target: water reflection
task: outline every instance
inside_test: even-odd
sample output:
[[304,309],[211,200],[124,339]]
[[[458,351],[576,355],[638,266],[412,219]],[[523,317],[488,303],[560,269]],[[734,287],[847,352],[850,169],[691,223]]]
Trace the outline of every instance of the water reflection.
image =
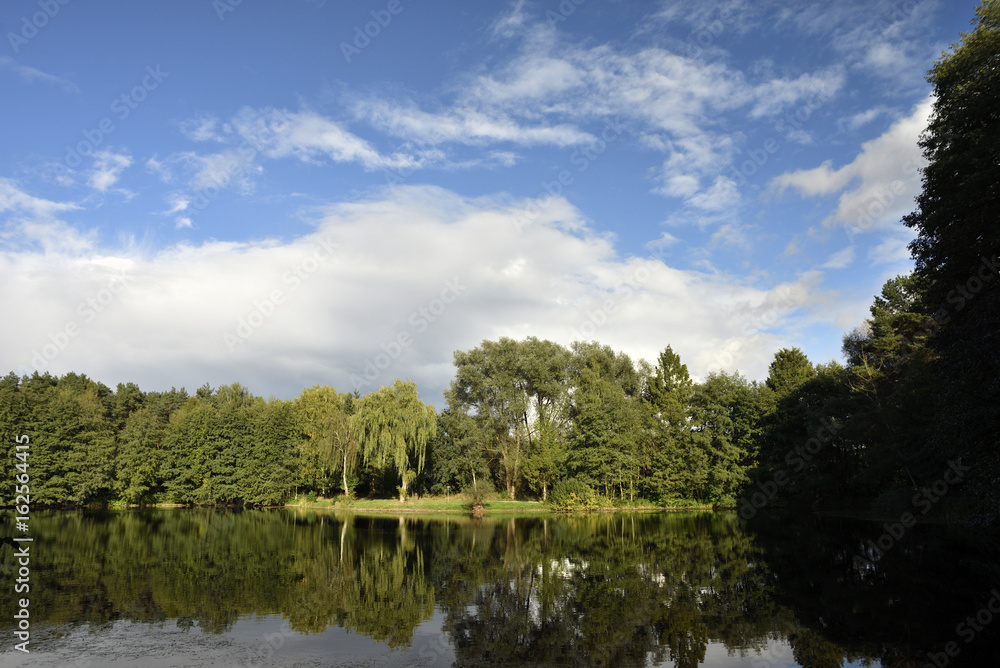
[[[955,627],[988,603],[990,589],[999,585],[995,537],[944,527],[917,526],[879,557],[855,559],[884,529],[877,523],[815,518],[762,519],[747,527],[730,514],[608,514],[493,518],[325,515],[290,511],[224,511],[197,509],[94,512],[50,512],[33,514],[31,618],[34,625],[88,624],[100,630],[123,621],[200,634],[236,635],[247,620],[272,620],[288,632],[267,641],[292,662],[299,638],[345,631],[365,637],[385,648],[408,648],[407,662],[425,665],[612,666],[787,665],[793,660],[803,666],[924,666],[952,642],[959,651],[946,665],[987,665],[997,645],[997,629],[986,623],[968,643]],[[10,630],[15,597],[0,597],[0,627]],[[8,547],[1,559],[6,583],[13,580],[16,564]],[[327,658],[335,661],[339,645],[328,643]],[[44,642],[60,643],[58,632]]]

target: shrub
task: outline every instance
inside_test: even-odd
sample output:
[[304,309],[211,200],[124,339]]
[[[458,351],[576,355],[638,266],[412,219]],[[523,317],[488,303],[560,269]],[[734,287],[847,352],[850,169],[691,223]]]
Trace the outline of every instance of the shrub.
[[481,506],[493,496],[495,492],[492,482],[487,479],[485,480],[478,480],[475,486],[470,485],[461,491],[471,502],[472,507]]
[[573,478],[566,480],[560,480],[554,485],[550,496],[550,500],[554,508],[562,510],[592,510],[598,507],[597,495],[591,487],[578,479]]
[[315,491],[310,491],[306,496],[306,498],[307,502],[311,503],[315,503],[317,500],[317,495]]
[[735,497],[729,494],[721,495],[713,504],[713,508],[720,509],[735,509],[738,505]]

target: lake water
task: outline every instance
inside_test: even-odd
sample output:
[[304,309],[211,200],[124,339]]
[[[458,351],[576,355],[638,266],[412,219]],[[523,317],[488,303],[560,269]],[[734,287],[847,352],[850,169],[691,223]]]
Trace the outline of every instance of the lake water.
[[[944,526],[894,527],[881,522],[819,517],[760,519],[745,525],[732,513],[689,513],[493,516],[369,516],[278,510],[157,509],[153,510],[34,512],[31,518],[30,655],[14,650],[17,564],[10,547],[2,546],[3,593],[0,597],[0,666],[149,667],[188,666],[776,666],[993,666],[1000,647],[1000,574],[996,536]],[[6,516],[2,535],[14,534]]]

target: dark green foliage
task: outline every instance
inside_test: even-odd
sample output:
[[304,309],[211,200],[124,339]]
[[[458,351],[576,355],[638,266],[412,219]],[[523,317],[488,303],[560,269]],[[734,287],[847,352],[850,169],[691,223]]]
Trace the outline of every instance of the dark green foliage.
[[570,478],[556,483],[552,490],[551,501],[554,508],[568,510],[590,510],[598,507],[597,497],[592,487],[584,482],[576,478]]
[[1000,209],[1000,1],[984,0],[977,9],[975,28],[938,61],[928,78],[934,88],[934,110],[921,142],[928,164],[923,173],[923,191],[917,199],[917,209],[904,220],[918,234],[910,247],[916,263],[915,278],[922,292],[919,312],[934,318],[928,343],[938,357],[929,370],[937,379],[934,419],[924,460],[963,457],[973,468],[968,495],[977,502],[983,521],[996,521],[1000,514],[1000,493],[996,484],[1000,477],[1000,450],[997,446],[1000,423],[1000,309],[1000,235],[997,231],[997,213]]

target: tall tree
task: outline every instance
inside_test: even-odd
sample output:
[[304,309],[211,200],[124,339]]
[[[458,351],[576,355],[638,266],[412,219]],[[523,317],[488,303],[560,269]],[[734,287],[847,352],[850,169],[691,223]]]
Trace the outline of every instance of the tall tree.
[[776,352],[774,358],[769,366],[769,372],[765,384],[780,399],[788,395],[794,390],[815,376],[815,369],[812,363],[798,347],[783,348]]
[[484,340],[480,346],[470,351],[455,351],[456,376],[446,394],[449,404],[453,411],[469,413],[474,416],[486,438],[483,445],[498,464],[503,485],[510,497],[514,498],[518,481],[522,473],[523,463],[530,453],[531,439],[528,416],[530,411],[529,381],[524,372],[521,344],[513,339],[504,337],[496,341]]
[[692,429],[697,446],[708,458],[708,473],[705,499],[728,506],[734,505],[747,479],[746,470],[752,464],[758,432],[759,410],[756,391],[742,375],[722,373],[711,373],[704,383],[697,385],[691,400]]
[[308,486],[325,494],[331,477],[338,472],[345,497],[350,496],[349,478],[355,470],[358,448],[358,441],[351,415],[355,398],[349,394],[338,393],[335,388],[318,385],[303,391],[295,401],[296,419],[302,432],[299,448],[300,468]]
[[479,423],[471,416],[463,412],[457,412],[445,407],[438,419],[438,433],[433,442],[432,459],[434,474],[438,492],[445,491],[449,488],[457,492],[467,487],[477,489],[480,481],[489,479],[490,471],[487,456],[488,452],[481,445],[484,439]]
[[690,408],[694,385],[687,368],[669,345],[658,357],[658,361],[646,383],[645,394],[646,405],[652,421],[654,444],[649,475],[644,483],[648,493],[662,501],[682,499],[703,499],[709,464],[707,453],[693,437]]
[[588,369],[583,371],[573,397],[571,447],[568,457],[569,466],[578,478],[598,489],[603,489],[605,496],[612,497],[617,494],[623,498],[628,492],[630,499],[634,492],[639,472],[639,448],[641,421],[638,402],[626,395],[620,385],[600,375],[597,369]]
[[433,407],[425,404],[420,400],[414,382],[396,380],[392,387],[384,386],[362,398],[356,414],[358,437],[364,460],[380,467],[393,467],[402,480],[399,489],[401,503],[405,501],[408,486],[424,466],[427,444],[436,434],[437,426],[436,413]]
[[928,163],[923,172],[923,189],[917,200],[917,209],[903,220],[918,233],[910,248],[916,263],[916,275],[924,291],[925,311],[934,316],[938,327],[931,346],[941,355],[936,371],[940,378],[936,427],[931,439],[943,460],[961,455],[973,467],[971,496],[979,503],[986,522],[1000,519],[1000,490],[995,481],[1000,479],[1000,451],[997,447],[997,434],[1000,430],[1000,406],[994,399],[1000,392],[1000,264],[1000,237],[997,233],[997,213],[1000,209],[1000,0],[984,0],[976,10],[975,28],[936,63],[928,78],[934,88],[934,104],[929,124],[920,141]]
[[150,407],[142,407],[129,415],[117,439],[117,472],[114,483],[114,489],[120,499],[130,504],[152,502],[152,495],[161,482],[161,467],[164,453],[161,448],[167,425],[159,420],[154,409]]

